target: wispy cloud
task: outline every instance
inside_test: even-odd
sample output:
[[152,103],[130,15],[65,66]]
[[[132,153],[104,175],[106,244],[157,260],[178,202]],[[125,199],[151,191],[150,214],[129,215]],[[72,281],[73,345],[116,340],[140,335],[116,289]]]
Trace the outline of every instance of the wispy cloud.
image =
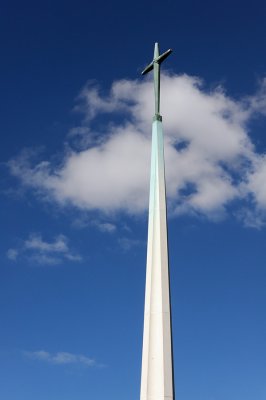
[[82,365],[86,367],[93,367],[97,365],[95,360],[84,355],[80,354],[75,354],[67,352],[62,352],[52,353],[42,350],[36,351],[23,351],[24,356],[33,360],[36,360],[56,365],[62,365],[71,364]]
[[17,249],[11,248],[7,251],[7,258],[13,261],[15,261],[17,259],[18,255],[18,253],[19,253]]
[[134,248],[138,247],[144,244],[144,243],[139,240],[126,237],[122,237],[118,238],[118,244],[121,248],[125,252],[133,249]]
[[74,226],[78,228],[84,228],[90,226],[92,226],[98,229],[99,231],[109,233],[113,233],[117,230],[117,226],[112,222],[105,222],[101,220],[95,219],[93,219],[87,215],[75,219],[73,223]]
[[22,241],[21,245],[16,248],[10,248],[7,252],[7,256],[10,260],[15,261],[17,260],[19,256],[22,256],[32,263],[36,263],[42,265],[54,265],[62,263],[64,260],[75,261],[80,261],[82,260],[81,256],[71,251],[68,244],[68,240],[65,235],[60,235],[56,236],[52,242],[48,242],[44,241],[41,235],[37,233],[32,233],[27,240]]
[[99,230],[103,232],[112,233],[116,231],[116,225],[115,225],[112,223],[97,223],[97,226]]
[[117,225],[113,222],[108,221],[103,219],[92,218],[88,213],[83,213],[83,214],[73,220],[72,225],[76,228],[87,228],[88,226],[92,226],[99,230],[99,231],[111,234],[115,233],[117,230]]
[[50,242],[50,243],[44,241],[40,235],[36,234],[32,234],[29,239],[25,240],[24,245],[25,249],[28,249],[40,251],[46,253],[67,253],[69,250],[66,242],[66,238],[64,235],[60,235],[55,238],[54,242]]
[[[266,211],[266,191],[264,183],[266,179],[266,156],[258,152],[253,143],[249,134],[249,123],[253,119],[266,114],[266,80],[262,80],[257,91],[252,95],[236,100],[227,95],[221,86],[208,91],[199,78],[183,75],[164,75],[162,87],[162,113],[164,117],[165,145],[167,188],[170,212],[177,215],[186,213],[205,216],[217,220],[227,216],[229,204],[239,202],[238,218],[242,218],[245,224],[258,227],[264,224]],[[33,189],[39,194],[62,205],[71,204],[83,210],[99,210],[105,213],[125,211],[132,215],[143,212],[148,207],[148,188],[150,157],[151,119],[153,112],[152,92],[153,88],[151,81],[139,81],[121,80],[113,83],[109,94],[103,96],[97,87],[90,85],[85,87],[80,95],[77,109],[84,114],[83,124],[72,131],[71,136],[82,136],[80,147],[67,153],[59,167],[48,160],[33,164],[27,152],[9,162],[10,173],[19,178],[22,184]],[[102,114],[108,114],[110,122],[96,134],[92,134],[91,126],[93,119]],[[115,114],[120,116],[118,123]]]

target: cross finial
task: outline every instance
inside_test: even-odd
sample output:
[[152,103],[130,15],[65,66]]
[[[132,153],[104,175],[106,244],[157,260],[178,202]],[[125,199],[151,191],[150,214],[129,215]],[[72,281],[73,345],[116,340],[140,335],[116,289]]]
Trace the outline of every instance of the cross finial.
[[154,58],[152,62],[143,70],[142,75],[146,74],[147,73],[153,69],[154,71],[154,81],[155,101],[155,119],[161,120],[160,111],[160,64],[171,54],[172,50],[170,49],[163,53],[163,54],[159,55],[159,44],[155,42],[154,53]]

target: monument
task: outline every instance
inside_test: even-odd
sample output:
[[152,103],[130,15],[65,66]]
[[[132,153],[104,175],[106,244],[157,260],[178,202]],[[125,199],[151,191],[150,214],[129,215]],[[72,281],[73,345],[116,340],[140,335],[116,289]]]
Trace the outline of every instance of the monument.
[[174,387],[173,359],[172,340],[171,313],[169,277],[166,197],[162,118],[160,114],[160,65],[172,51],[171,49],[160,55],[158,43],[155,43],[154,60],[143,70],[142,75],[154,70],[155,113],[152,126],[152,141],[150,187],[149,214],[148,231],[147,260],[145,298],[144,324],[142,358],[141,385],[140,400],[175,400]]

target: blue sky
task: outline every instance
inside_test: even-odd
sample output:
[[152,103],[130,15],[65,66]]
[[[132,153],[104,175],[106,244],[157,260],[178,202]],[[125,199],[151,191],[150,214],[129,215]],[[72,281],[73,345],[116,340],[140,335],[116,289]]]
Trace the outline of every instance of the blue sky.
[[2,5],[0,14],[1,48],[1,133],[1,261],[0,398],[7,400],[49,400],[122,399],[135,400],[139,398],[146,253],[148,188],[153,97],[150,77],[141,78],[140,73],[152,57],[154,41],[159,41],[161,50],[173,48],[174,52],[163,65],[162,90],[162,110],[165,135],[166,168],[169,216],[169,247],[171,272],[176,399],[188,400],[266,400],[265,250],[266,230],[266,161],[265,116],[266,112],[265,3],[261,1],[187,2],[164,1],[90,3],[78,0],[39,3],[14,1]]

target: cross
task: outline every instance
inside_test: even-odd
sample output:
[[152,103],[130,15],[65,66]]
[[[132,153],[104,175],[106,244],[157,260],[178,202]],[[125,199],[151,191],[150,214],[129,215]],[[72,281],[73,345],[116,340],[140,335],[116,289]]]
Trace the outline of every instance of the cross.
[[163,53],[164,54],[159,55],[159,44],[155,42],[154,53],[154,58],[152,62],[143,70],[142,75],[144,75],[153,69],[154,71],[154,82],[155,104],[155,115],[154,119],[162,121],[162,117],[160,115],[160,64],[171,54],[172,50],[170,49]]

